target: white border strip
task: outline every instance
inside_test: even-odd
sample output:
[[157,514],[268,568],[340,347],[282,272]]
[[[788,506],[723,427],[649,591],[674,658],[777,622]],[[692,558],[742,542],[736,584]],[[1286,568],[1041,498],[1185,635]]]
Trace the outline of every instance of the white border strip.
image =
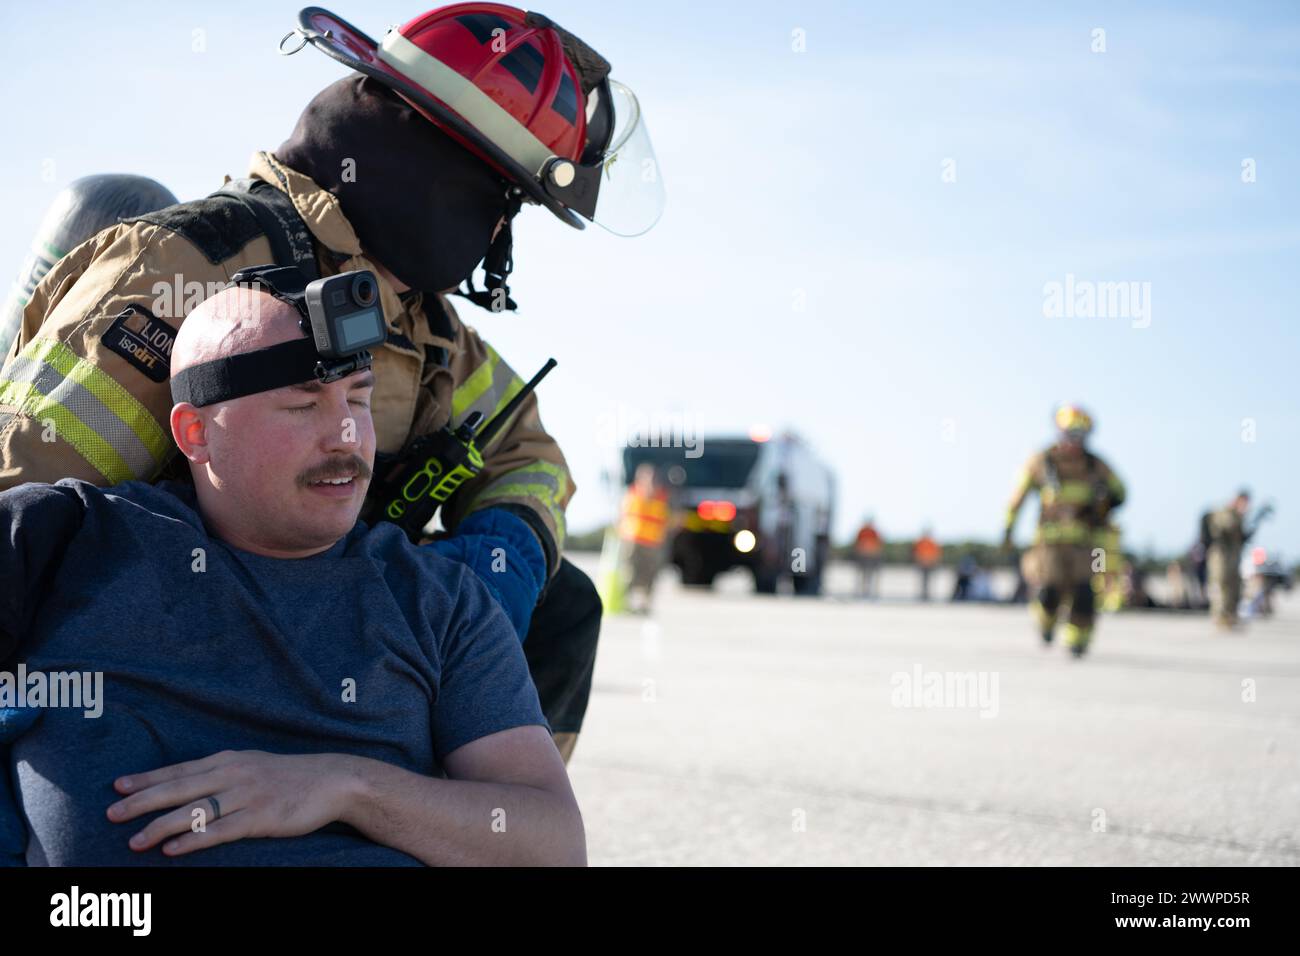
[[387,33],[377,52],[380,60],[414,80],[466,120],[519,164],[540,178],[543,170],[554,154],[522,124],[486,94],[455,70],[435,58],[394,29]]

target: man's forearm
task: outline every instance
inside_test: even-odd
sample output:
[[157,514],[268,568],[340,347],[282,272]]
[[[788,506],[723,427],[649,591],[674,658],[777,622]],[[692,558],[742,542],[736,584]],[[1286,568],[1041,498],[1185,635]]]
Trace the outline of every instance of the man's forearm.
[[585,835],[580,813],[573,799],[530,786],[432,778],[370,758],[348,757],[351,784],[345,810],[339,818],[375,842],[406,852],[429,865],[586,865]]

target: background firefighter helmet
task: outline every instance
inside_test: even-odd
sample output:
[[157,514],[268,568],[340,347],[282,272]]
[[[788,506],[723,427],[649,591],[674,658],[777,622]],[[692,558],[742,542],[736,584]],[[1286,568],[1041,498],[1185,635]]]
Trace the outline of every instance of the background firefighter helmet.
[[[610,64],[585,43],[544,16],[501,4],[465,3],[435,9],[386,34],[379,43],[330,12],[313,6],[299,13],[299,27],[282,40],[281,51],[290,54],[309,42],[336,60],[389,86],[422,114],[501,173],[525,199],[545,206],[564,222],[581,229],[585,217],[620,235],[637,235],[651,228],[662,213],[664,192],[636,95],[609,77]],[[298,46],[284,47],[296,34]]]
[[1054,417],[1055,424],[1060,431],[1080,440],[1086,438],[1091,432],[1093,428],[1093,422],[1091,416],[1079,406],[1074,404],[1063,404],[1056,411]]

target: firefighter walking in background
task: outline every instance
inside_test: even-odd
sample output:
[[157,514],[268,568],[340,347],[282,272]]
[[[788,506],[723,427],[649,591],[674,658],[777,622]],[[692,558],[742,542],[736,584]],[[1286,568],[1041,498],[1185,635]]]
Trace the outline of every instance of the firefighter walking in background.
[[624,496],[619,527],[626,561],[628,583],[626,594],[626,607],[635,613],[649,614],[655,580],[662,564],[664,545],[669,525],[670,507],[668,492],[661,482],[653,463],[642,463],[636,469],[633,481]]
[[1030,605],[1045,644],[1050,644],[1062,603],[1070,606],[1065,632],[1066,643],[1075,657],[1081,657],[1089,646],[1095,619],[1094,574],[1105,570],[1105,562],[1120,555],[1109,556],[1105,548],[1095,546],[1099,535],[1104,534],[1110,513],[1125,501],[1125,490],[1121,481],[1103,460],[1084,446],[1094,426],[1089,415],[1077,405],[1063,405],[1056,411],[1055,422],[1059,435],[1057,443],[1032,457],[1023,468],[1006,515],[1004,547],[1012,548],[1014,527],[1020,508],[1031,491],[1038,491],[1041,512],[1033,546],[1022,558],[1022,571],[1036,594]]

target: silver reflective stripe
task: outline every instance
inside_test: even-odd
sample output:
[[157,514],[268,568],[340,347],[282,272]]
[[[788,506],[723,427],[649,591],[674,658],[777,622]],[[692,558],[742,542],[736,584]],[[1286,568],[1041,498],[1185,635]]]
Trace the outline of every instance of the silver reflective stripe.
[[158,464],[148,449],[134,431],[87,389],[79,383],[64,376],[51,366],[18,354],[5,369],[7,381],[29,384],[46,397],[68,409],[73,416],[96,433],[117,452],[130,469],[136,480],[148,480],[156,471]]

